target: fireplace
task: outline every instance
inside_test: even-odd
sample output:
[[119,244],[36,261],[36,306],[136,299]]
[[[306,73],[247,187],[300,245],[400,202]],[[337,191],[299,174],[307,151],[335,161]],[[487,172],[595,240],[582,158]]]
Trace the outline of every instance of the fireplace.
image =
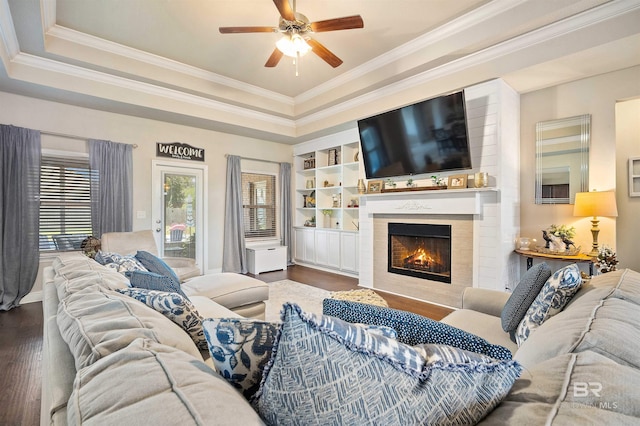
[[388,272],[436,281],[451,284],[451,225],[424,224],[420,223],[388,223]]

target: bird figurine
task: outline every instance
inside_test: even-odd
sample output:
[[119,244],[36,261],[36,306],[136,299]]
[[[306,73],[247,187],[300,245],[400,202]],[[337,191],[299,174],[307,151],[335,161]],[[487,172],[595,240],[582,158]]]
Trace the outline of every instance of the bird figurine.
[[543,235],[543,239],[546,241],[545,248],[548,249],[550,248],[550,244],[552,241],[548,233],[548,231],[544,230],[542,230]]
[[562,240],[568,250],[570,246],[573,246],[575,249],[576,247],[573,241],[569,239],[569,238],[565,236],[566,237],[562,237]]

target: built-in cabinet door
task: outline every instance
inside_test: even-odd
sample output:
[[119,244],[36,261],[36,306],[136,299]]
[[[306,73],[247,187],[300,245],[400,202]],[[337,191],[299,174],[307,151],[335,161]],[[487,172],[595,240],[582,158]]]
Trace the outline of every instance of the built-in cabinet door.
[[294,259],[300,261],[304,261],[305,257],[305,229],[300,229],[294,228],[294,236],[295,244]]
[[340,258],[341,254],[340,245],[340,232],[333,231],[329,231],[328,234],[329,234],[328,241],[329,245],[328,249],[329,253],[328,260],[328,266],[334,268],[340,268]]
[[340,268],[345,271],[350,272],[359,272],[358,255],[358,234],[354,233],[345,233],[340,234],[340,243],[341,263]]
[[328,231],[321,230],[317,230],[315,233],[316,257],[316,264],[324,266],[328,266],[329,260],[329,250],[328,235]]
[[330,231],[318,229],[315,231],[316,235],[316,264],[323,266],[339,269],[340,267],[340,233],[336,231]]

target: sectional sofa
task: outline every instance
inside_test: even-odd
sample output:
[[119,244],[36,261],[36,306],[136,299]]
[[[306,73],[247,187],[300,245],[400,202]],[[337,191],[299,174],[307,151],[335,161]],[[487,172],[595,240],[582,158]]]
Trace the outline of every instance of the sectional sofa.
[[[115,290],[128,287],[127,278],[81,255],[61,255],[44,274],[44,334],[41,424],[103,424],[120,423],[124,417],[139,424],[263,424],[263,420],[235,388],[214,371],[207,352],[200,350],[181,328],[161,314]],[[455,312],[443,321],[483,336],[491,342],[507,346],[525,369],[506,397],[481,423],[489,425],[558,424],[640,424],[640,410],[637,403],[637,390],[640,383],[640,274],[628,269],[596,277],[583,287],[564,310],[544,323],[521,347],[515,346],[500,326],[500,314],[508,295],[471,289],[465,294],[464,309]],[[206,297],[189,296],[203,318],[240,318],[237,314]],[[94,341],[90,346],[82,342],[87,339]]]

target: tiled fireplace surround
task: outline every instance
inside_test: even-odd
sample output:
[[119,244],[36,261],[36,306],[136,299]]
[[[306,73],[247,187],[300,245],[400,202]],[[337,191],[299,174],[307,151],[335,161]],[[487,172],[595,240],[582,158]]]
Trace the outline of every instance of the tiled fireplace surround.
[[[468,171],[470,177],[477,171],[489,172],[490,184],[488,188],[384,193],[364,195],[360,201],[359,220],[360,239],[359,250],[360,266],[359,275],[360,286],[374,288],[418,299],[454,307],[461,307],[462,295],[465,287],[478,287],[505,291],[518,279],[520,262],[513,252],[514,241],[519,231],[519,101],[518,94],[500,80],[495,80],[465,89],[473,170]],[[387,226],[388,222],[443,224],[452,225],[452,259],[451,284],[396,274],[387,272],[388,244]]]

